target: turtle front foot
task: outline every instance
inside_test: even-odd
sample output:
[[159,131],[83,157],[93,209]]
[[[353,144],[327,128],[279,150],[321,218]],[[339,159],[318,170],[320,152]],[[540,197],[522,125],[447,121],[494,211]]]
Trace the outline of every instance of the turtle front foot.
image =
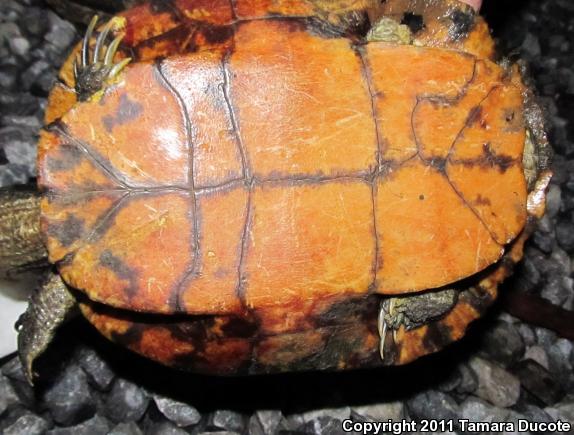
[[96,26],[98,21],[98,17],[94,16],[91,21],[84,37],[80,56],[74,63],[75,88],[79,101],[84,101],[88,99],[95,93],[103,89],[106,81],[114,78],[131,60],[131,58],[126,58],[114,64],[113,60],[123,36],[117,36],[106,48],[105,43],[111,30],[119,25],[117,19],[111,19],[97,36],[93,50],[89,47]]
[[30,298],[28,308],[20,317],[15,325],[18,332],[18,351],[28,380],[32,385],[34,376],[33,367],[34,361],[45,351],[52,340],[58,327],[69,318],[75,310],[76,300],[59,275],[51,273],[39,289],[35,290]]
[[408,331],[424,325],[445,315],[456,305],[459,292],[454,289],[446,289],[435,291],[399,297],[387,298],[382,301],[379,308],[378,327],[380,338],[380,356],[383,361],[385,358],[385,345],[388,333],[392,332],[393,340],[396,343],[396,332],[402,326]]

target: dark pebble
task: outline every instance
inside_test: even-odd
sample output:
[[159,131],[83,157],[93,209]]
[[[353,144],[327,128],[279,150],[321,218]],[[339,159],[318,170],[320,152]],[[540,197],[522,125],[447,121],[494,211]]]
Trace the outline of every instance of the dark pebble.
[[3,365],[1,371],[3,375],[10,379],[23,382],[28,382],[24,372],[22,365],[18,357],[12,357]]
[[464,364],[460,364],[457,368],[461,376],[461,380],[459,384],[456,388],[456,392],[463,395],[474,393],[478,387],[478,379],[476,375],[472,369],[470,369],[468,365]]
[[475,422],[500,421],[504,421],[508,414],[506,409],[494,406],[481,399],[471,396],[470,396],[461,403],[460,408],[461,406],[460,416],[465,419]]
[[[34,391],[28,382],[24,374],[19,358],[13,357],[2,367],[2,373],[9,381],[20,402],[26,406],[32,407],[36,404],[36,399]],[[0,174],[2,168],[0,166]]]
[[44,36],[45,40],[51,44],[59,50],[63,50],[67,51],[76,38],[76,31],[74,26],[58,17],[55,13],[49,12],[48,15],[48,19],[50,23],[50,31]]
[[201,414],[192,406],[182,402],[177,401],[171,398],[154,395],[154,401],[160,412],[167,418],[178,426],[183,427],[194,425],[198,423],[201,419]]
[[25,57],[28,53],[30,49],[30,42],[25,38],[20,36],[16,36],[18,37],[11,38],[9,42],[10,49],[12,53],[16,55],[21,57]]
[[41,99],[38,98],[28,93],[24,93],[18,92],[14,93],[4,92],[0,92],[0,113],[3,113],[20,116],[33,115],[37,114],[40,110],[41,106]]
[[148,406],[150,400],[148,394],[141,388],[135,384],[124,379],[116,379],[111,390],[107,398],[105,406],[106,410],[106,414],[113,422],[120,422],[137,421],[143,416]]
[[28,412],[21,416],[12,424],[4,428],[2,435],[43,435],[51,425],[47,420],[37,415]]
[[51,74],[51,67],[49,63],[44,60],[37,60],[25,70],[22,74],[20,78],[22,89],[28,91],[33,90],[33,87],[43,75],[47,74]]
[[25,33],[29,35],[38,36],[43,36],[48,28],[48,20],[46,20],[46,12],[38,8],[26,8],[19,21],[20,27],[24,29]]
[[94,397],[89,387],[87,377],[81,368],[75,364],[70,364],[65,370],[46,391],[43,397],[44,406],[49,410],[54,420],[59,423],[65,425],[69,425],[76,424],[84,420],[93,416],[96,410]]
[[212,413],[209,417],[208,424],[208,428],[218,430],[216,429],[222,430],[242,432],[246,425],[246,417],[242,414],[234,411],[228,410],[217,410]]
[[135,422],[131,421],[126,423],[120,423],[113,428],[107,435],[143,435],[142,431]]
[[574,223],[570,220],[560,220],[556,226],[556,238],[559,245],[566,251],[570,253],[574,252]]
[[440,391],[428,390],[429,391],[422,392],[407,400],[407,406],[410,416],[416,419],[435,419],[456,420],[459,411],[459,406],[453,398]]
[[11,163],[0,166],[0,187],[10,186],[17,184],[26,184],[29,180],[31,176],[30,172],[28,167],[23,165],[9,164]]
[[551,184],[548,190],[546,200],[546,211],[545,216],[540,220],[543,221],[547,218],[551,222],[553,218],[557,216],[560,210],[562,202],[562,191],[559,185]]
[[249,435],[271,435],[276,433],[283,416],[280,410],[261,410],[253,413],[249,420],[248,429]]
[[513,405],[517,402],[520,395],[520,381],[513,375],[495,363],[485,359],[477,357],[473,357],[469,363],[470,367],[476,375],[478,380],[478,386],[475,395],[499,407],[509,407]]
[[548,354],[550,371],[556,376],[564,388],[568,391],[574,391],[574,372],[570,360],[570,356],[573,350],[573,345],[571,341],[563,338],[559,338],[551,345],[545,348]]
[[11,384],[9,380],[4,376],[0,374],[0,416],[9,409],[19,403],[19,398]]
[[553,421],[552,417],[541,408],[531,404],[526,404],[517,408],[518,411],[526,417],[529,421],[538,422],[544,422],[549,423]]
[[110,423],[103,417],[99,415],[95,415],[95,416],[74,426],[56,428],[47,432],[46,435],[108,435],[110,428]]
[[542,289],[540,295],[555,305],[562,306],[571,298],[573,294],[572,279],[564,276],[553,276],[549,280]]
[[17,24],[13,22],[0,22],[0,42],[8,42],[13,39],[22,35]]
[[531,359],[527,359],[516,364],[511,370],[519,379],[522,387],[537,398],[546,405],[553,405],[563,397],[564,393],[558,381],[541,365]]
[[304,424],[301,428],[302,433],[307,433],[319,435],[348,435],[343,429],[342,422],[334,418],[326,416],[324,416],[308,422]]
[[0,89],[7,91],[15,89],[19,72],[18,67],[9,65],[0,67]]
[[305,422],[311,421],[316,419],[320,417],[329,417],[337,419],[342,421],[351,417],[351,407],[341,407],[339,408],[326,408],[313,410],[304,412],[301,416]]
[[107,362],[99,356],[95,350],[83,346],[78,352],[77,359],[82,368],[87,375],[90,382],[94,387],[101,391],[108,390],[115,377],[114,373]]
[[553,245],[554,241],[554,236],[550,233],[545,232],[538,230],[534,232],[532,237],[532,241],[536,247],[546,254],[548,254],[552,252]]
[[385,402],[353,407],[353,416],[358,415],[372,421],[395,420],[400,420],[405,418],[406,414],[405,406],[403,401],[394,401],[390,402]]
[[[146,432],[146,434],[161,435],[186,435],[192,433],[178,427],[174,424],[168,421],[156,423],[149,428]],[[214,435],[214,432],[209,432],[209,435]]]
[[536,266],[536,262],[527,253],[521,263],[517,266],[515,274],[513,278],[516,286],[519,291],[531,292],[537,288],[541,280],[541,275]]
[[517,328],[521,335],[526,346],[532,346],[536,344],[537,342],[537,337],[534,329],[528,325],[522,323],[517,326]]
[[491,329],[487,330],[481,338],[481,347],[488,355],[496,361],[506,366],[512,364],[520,359],[524,353],[525,349],[524,343],[520,334],[513,324],[502,321],[497,321],[495,325]]

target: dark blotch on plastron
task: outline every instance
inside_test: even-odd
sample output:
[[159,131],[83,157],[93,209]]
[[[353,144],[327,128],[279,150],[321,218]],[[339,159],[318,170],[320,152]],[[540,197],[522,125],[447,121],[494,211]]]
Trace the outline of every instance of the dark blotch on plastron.
[[120,95],[119,105],[115,114],[116,115],[107,115],[102,118],[102,121],[107,132],[111,133],[114,127],[118,125],[122,125],[139,117],[143,111],[143,108],[141,104],[135,101],[130,100],[126,92]]
[[445,171],[446,165],[446,159],[437,157],[435,157],[430,160],[429,164],[438,171],[442,173]]
[[489,206],[491,205],[491,201],[486,196],[486,198],[479,194],[473,203],[475,205],[482,205]]
[[137,292],[137,273],[125,264],[122,259],[116,256],[109,250],[104,250],[99,257],[99,265],[110,270],[120,279],[129,281],[129,286],[123,290],[128,294],[129,297],[133,297]]
[[408,26],[411,32],[415,34],[424,29],[425,26],[423,16],[418,14],[415,14],[410,12],[406,12],[403,16],[402,21],[401,19],[401,24]]
[[473,308],[481,315],[486,312],[488,308],[492,303],[494,299],[489,292],[480,286],[475,286],[461,292],[460,298],[467,303]]
[[49,223],[47,231],[48,235],[58,240],[63,247],[68,247],[81,238],[85,231],[84,223],[85,224],[84,220],[78,218],[72,215],[68,214],[66,220],[57,223],[53,222]]
[[347,368],[381,366],[384,362],[380,359],[378,345],[371,349],[365,347],[366,334],[367,330],[361,324],[355,324],[336,326],[325,331],[326,339],[325,344],[313,354],[303,358],[290,364],[290,369],[295,371],[316,370],[331,370],[340,368],[340,362],[345,360]]
[[203,352],[207,342],[214,339],[216,337],[211,337],[210,331],[214,324],[214,318],[211,316],[197,316],[198,318],[187,321],[176,322],[172,324],[166,324],[166,326],[170,331],[171,334],[176,340],[191,343],[194,347],[194,351]]
[[221,326],[221,330],[226,337],[243,338],[250,338],[254,337],[257,333],[259,328],[257,324],[246,319],[241,318],[237,317],[231,317]]
[[465,11],[459,9],[455,9],[452,13],[450,17],[452,21],[452,25],[449,30],[449,36],[455,41],[457,41],[466,38],[475,26],[475,14],[469,10]]
[[457,160],[450,160],[454,163],[461,164],[469,167],[473,167],[477,166],[483,168],[497,168],[503,174],[512,166],[518,162],[510,156],[502,154],[496,154],[492,151],[490,143],[483,143],[483,153],[477,158]]
[[336,303],[329,307],[329,309],[315,317],[315,323],[317,327],[321,327],[325,326],[359,322],[364,323],[366,319],[376,311],[378,297],[373,296],[365,298],[351,299]]
[[75,146],[67,144],[62,144],[56,156],[52,154],[49,154],[46,160],[46,168],[49,173],[60,172],[65,172],[69,171],[80,164],[84,157],[82,151]]
[[174,0],[149,0],[150,8],[153,14],[169,13],[173,14],[177,10],[174,4]]
[[367,12],[360,12],[354,11],[346,14],[338,15],[335,22],[319,17],[309,17],[304,19],[306,30],[315,35],[328,39],[346,37],[358,40],[364,38],[370,29],[371,25]]
[[204,37],[207,42],[214,45],[221,44],[229,40],[234,36],[235,30],[233,26],[226,26],[206,25],[201,28],[201,33]]
[[126,347],[130,347],[140,342],[144,331],[144,326],[137,324],[132,324],[125,332],[121,333],[115,331],[111,333],[111,340],[116,343],[120,344]]
[[422,341],[425,349],[432,350],[437,350],[441,349],[453,341],[453,340],[450,328],[441,321],[437,321],[431,323],[427,325],[427,329]]
[[482,107],[478,106],[476,106],[471,109],[467,118],[465,122],[465,126],[470,127],[474,124],[480,121],[482,117],[482,111],[483,113]]
[[[204,355],[202,349],[194,349],[192,351],[181,354],[176,354],[171,360],[170,365],[177,368],[188,371],[194,371],[200,373],[209,373],[213,368],[213,363],[207,360]],[[197,344],[206,344],[200,341],[200,343],[192,342],[190,343],[194,346]],[[234,372],[230,374],[241,374]]]
[[501,173],[504,173],[508,169],[514,164],[514,160],[512,157],[505,155],[498,155],[492,152],[489,142],[483,145],[483,158],[487,165],[491,167],[498,167]]

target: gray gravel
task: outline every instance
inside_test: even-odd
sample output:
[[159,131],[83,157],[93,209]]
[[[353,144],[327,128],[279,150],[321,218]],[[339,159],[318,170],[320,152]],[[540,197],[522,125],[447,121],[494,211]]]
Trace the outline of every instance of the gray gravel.
[[[341,421],[348,418],[354,421],[378,421],[429,418],[467,418],[474,421],[514,421],[520,417],[535,421],[553,421],[559,418],[574,423],[574,353],[572,343],[547,330],[527,325],[494,308],[471,332],[466,340],[427,360],[396,370],[332,374],[303,374],[253,379],[216,379],[174,373],[113,347],[82,323],[74,323],[63,330],[51,353],[55,361],[47,364],[50,381],[37,386],[36,393],[27,385],[17,358],[2,360],[0,379],[0,434],[82,435],[87,434],[254,434],[341,434]],[[554,163],[555,174],[548,196],[547,214],[526,247],[524,260],[506,286],[536,294],[568,310],[574,309],[573,267],[574,241],[574,6],[571,0],[486,0],[485,11],[504,54],[525,60],[548,118],[549,133],[556,152]],[[43,0],[0,0],[0,187],[29,182],[35,177],[36,144],[48,93],[63,59],[81,32],[47,8]]]

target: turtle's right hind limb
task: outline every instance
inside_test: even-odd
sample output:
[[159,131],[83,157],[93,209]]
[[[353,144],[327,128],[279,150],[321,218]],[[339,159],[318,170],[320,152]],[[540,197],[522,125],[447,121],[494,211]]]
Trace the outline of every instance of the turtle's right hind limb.
[[47,255],[40,230],[40,194],[29,186],[19,187],[4,188],[0,189],[0,277],[10,277],[19,273],[48,266]]
[[34,362],[47,348],[51,342],[59,326],[77,312],[76,299],[58,274],[51,272],[41,286],[32,293],[27,310],[22,314],[16,324],[16,328],[19,332],[18,339],[18,351],[20,359],[23,365],[25,374],[29,382],[33,384],[34,375],[33,366]]

